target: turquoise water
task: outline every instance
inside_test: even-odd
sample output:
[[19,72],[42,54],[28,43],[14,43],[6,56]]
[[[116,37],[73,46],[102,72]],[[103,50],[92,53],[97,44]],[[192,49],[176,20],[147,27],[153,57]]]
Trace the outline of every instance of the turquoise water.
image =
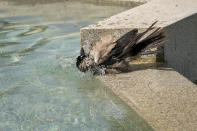
[[83,131],[97,131],[152,130],[137,114],[118,98],[99,81],[94,78],[91,73],[84,74],[78,71],[75,67],[75,59],[79,52],[80,48],[80,41],[79,28],[93,23],[104,18],[130,8],[116,5],[111,6],[105,4],[91,3],[79,1],[75,1],[33,0],[1,0],[0,3],[0,131],[24,130],[26,131],[30,130],[53,131],[59,130],[74,131],[78,130]]

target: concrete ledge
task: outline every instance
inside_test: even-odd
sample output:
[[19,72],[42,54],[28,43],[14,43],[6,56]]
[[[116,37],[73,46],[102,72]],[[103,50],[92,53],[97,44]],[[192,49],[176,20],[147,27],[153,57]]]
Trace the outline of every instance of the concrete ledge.
[[99,4],[98,3],[105,4],[114,5],[112,4],[118,5],[131,6],[131,7],[135,5],[138,5],[146,3],[151,0],[82,0],[88,2],[88,3],[93,2],[91,3],[95,3]]
[[157,131],[183,131],[187,130],[188,131],[195,131],[197,128],[197,101],[196,97],[197,91],[197,86],[172,69],[168,68],[155,68],[151,69],[142,69],[134,71],[129,73],[124,74],[101,76],[98,78],[103,81],[112,91],[127,103],[135,110]]
[[169,42],[164,46],[164,51],[165,59],[168,65],[168,66],[173,68],[180,73],[189,79],[194,82],[197,80],[197,14],[194,14],[182,20],[170,25],[166,27],[166,29],[168,33],[169,38]]
[[[86,27],[81,29],[82,32],[86,30],[87,31],[92,29],[96,30],[97,29],[125,29],[142,28],[146,28],[155,21],[157,20],[160,22],[156,25],[159,26],[164,27],[171,24],[181,20],[193,14],[197,13],[197,1],[195,0],[188,0],[186,3],[185,0],[153,0],[149,2],[140,6],[134,8],[118,14],[107,19],[103,21],[100,21],[95,24]],[[83,41],[83,36],[82,38],[82,43]]]
[[152,59],[146,57],[144,65],[142,61],[138,60],[132,62],[131,65],[132,72],[115,75],[110,75],[99,77],[100,80],[104,81],[106,85],[110,88],[121,98],[140,114],[155,130],[164,131],[169,130],[186,131],[195,131],[197,128],[197,86],[187,79],[188,78],[193,81],[197,80],[197,43],[196,45],[197,37],[197,0],[153,0],[152,1],[116,15],[105,20],[81,29],[81,44],[85,46],[86,53],[88,53],[88,48],[103,36],[109,34],[117,38],[121,36],[125,33],[134,28],[139,28],[140,32],[146,29],[152,23],[157,20],[160,22],[156,25],[159,27],[165,27],[169,37],[169,41],[164,48],[164,52],[165,60],[170,68],[152,68],[152,63],[156,62]]

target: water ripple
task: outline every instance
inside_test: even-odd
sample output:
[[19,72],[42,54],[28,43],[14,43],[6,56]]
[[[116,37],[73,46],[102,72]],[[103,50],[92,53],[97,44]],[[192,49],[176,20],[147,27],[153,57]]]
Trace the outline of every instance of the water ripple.
[[76,58],[79,53],[80,47],[80,37],[79,28],[87,25],[111,15],[126,9],[125,7],[106,5],[99,5],[81,1],[49,0],[0,0],[0,89],[0,130],[39,130],[43,131],[54,130],[119,130],[141,130],[150,128],[141,118],[126,105],[101,83],[101,82],[94,78],[91,72],[85,74],[78,71],[75,65]]

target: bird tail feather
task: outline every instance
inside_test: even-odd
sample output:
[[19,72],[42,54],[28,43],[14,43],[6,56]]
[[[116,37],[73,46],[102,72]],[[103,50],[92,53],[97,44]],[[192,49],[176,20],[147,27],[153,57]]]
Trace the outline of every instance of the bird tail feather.
[[[132,46],[131,53],[132,56],[138,56],[143,55],[154,54],[159,52],[159,50],[155,49],[161,46],[165,43],[167,42],[167,37],[166,33],[163,28],[156,28],[153,32],[143,39],[138,41],[137,43],[136,41],[136,44]],[[144,35],[149,31],[153,29],[148,28],[146,31],[138,35],[139,39],[140,38]],[[153,25],[155,24],[154,22]],[[151,25],[150,27],[152,28]]]

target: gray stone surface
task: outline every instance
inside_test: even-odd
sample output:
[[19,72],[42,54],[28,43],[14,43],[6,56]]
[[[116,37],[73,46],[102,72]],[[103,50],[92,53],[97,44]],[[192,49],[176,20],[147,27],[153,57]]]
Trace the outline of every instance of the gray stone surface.
[[81,30],[90,29],[123,29],[142,28],[146,28],[155,21],[157,20],[159,21],[157,25],[158,26],[164,27],[168,25],[172,24],[196,13],[197,11],[197,1],[195,0],[186,0],[188,1],[182,0],[153,0],[147,3],[118,14],[111,17],[102,21],[100,21],[95,24],[86,27],[81,29]]
[[81,29],[81,44],[86,46],[87,52],[89,47],[102,37],[103,35],[110,34],[118,38],[125,33],[134,28],[139,28],[140,32],[146,29],[152,23],[157,20],[159,21],[157,25],[159,27],[165,27],[169,37],[169,41],[164,48],[164,52],[165,60],[170,68],[158,67],[154,57],[142,58],[135,61],[131,62],[131,72],[121,74],[101,76],[97,77],[101,80],[117,95],[121,98],[140,114],[155,130],[164,131],[197,131],[197,86],[187,79],[193,80],[197,80],[197,37],[197,0],[151,0],[151,1],[134,8],[111,17],[103,21],[100,21],[87,27]]
[[173,24],[166,27],[166,29],[168,33],[169,38],[169,42],[165,45],[164,50],[165,59],[168,65],[168,66],[173,68],[180,73],[186,77],[193,81],[196,81],[197,79],[197,14],[195,14],[193,15]]
[[197,86],[195,85],[177,72],[172,69],[168,68],[149,68],[144,69],[136,70],[135,71],[128,73],[113,75],[99,76],[100,81],[101,80],[117,95],[127,103],[134,109],[157,131],[196,131],[197,127],[197,101],[196,97],[197,91]]

